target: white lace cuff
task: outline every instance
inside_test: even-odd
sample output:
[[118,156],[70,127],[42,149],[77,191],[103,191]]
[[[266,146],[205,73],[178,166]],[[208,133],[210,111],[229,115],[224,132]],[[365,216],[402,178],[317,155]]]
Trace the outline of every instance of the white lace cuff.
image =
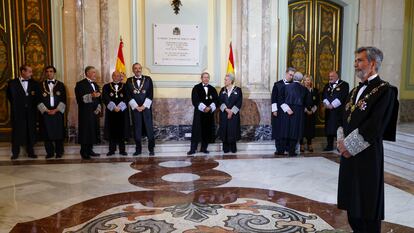
[[234,114],[237,114],[239,112],[239,108],[235,106],[233,106],[231,110]]
[[44,113],[48,111],[47,107],[42,103],[41,103],[37,105],[38,110],[43,114]]
[[341,101],[340,100],[336,98],[336,99],[331,102],[333,103],[331,103],[334,108],[336,108],[340,106],[341,105]]
[[277,112],[278,108],[277,110],[277,103],[273,103],[271,106],[271,111],[273,112]]
[[213,103],[209,106],[211,107],[211,112],[214,112],[216,110],[216,106],[215,103]]
[[148,98],[146,98],[143,104],[143,106],[147,108],[148,109],[150,109],[151,108],[152,100],[151,100]]
[[124,111],[127,107],[127,106],[122,100],[118,105],[117,107],[120,108],[121,111]]
[[66,106],[64,103],[60,102],[56,108],[58,111],[59,111],[63,114],[65,112]]
[[112,101],[111,100],[107,106],[107,109],[111,111],[113,111],[116,106],[116,104]]
[[198,106],[198,110],[202,112],[204,112],[204,110],[207,106],[203,103],[200,103]]
[[220,106],[220,109],[223,113],[227,107],[224,103]]
[[364,140],[363,136],[359,134],[359,130],[357,129],[356,129],[350,133],[344,140],[344,144],[347,150],[350,154],[354,156],[366,149],[366,148],[370,146],[370,144]]
[[84,103],[92,103],[93,99],[92,101],[92,95],[91,94],[87,94],[82,97]]
[[134,110],[134,108],[135,110],[138,106],[137,102],[133,99],[132,98],[129,102],[130,107]]
[[288,104],[283,103],[281,106],[282,110],[286,113],[288,111],[292,109],[287,105]]

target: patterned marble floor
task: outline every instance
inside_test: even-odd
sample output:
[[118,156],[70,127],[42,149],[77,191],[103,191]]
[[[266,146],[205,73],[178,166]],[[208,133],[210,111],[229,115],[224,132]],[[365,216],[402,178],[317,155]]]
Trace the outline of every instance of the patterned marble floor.
[[[337,179],[338,169],[337,156],[333,154],[321,156],[316,154],[310,154],[305,157],[291,158],[244,154],[224,156],[220,155],[188,157],[159,157],[117,158],[95,160],[85,163],[77,159],[70,159],[46,161],[42,160],[13,162],[5,161],[0,163],[0,232],[184,232],[188,233],[207,232],[349,232],[345,213],[336,208]],[[409,181],[386,174],[386,218],[383,224],[383,232],[414,232],[414,186]]]

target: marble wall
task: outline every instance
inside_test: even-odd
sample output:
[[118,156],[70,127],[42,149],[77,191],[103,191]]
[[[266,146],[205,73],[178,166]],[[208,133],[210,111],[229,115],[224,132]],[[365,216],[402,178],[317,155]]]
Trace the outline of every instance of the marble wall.
[[[230,33],[235,59],[236,83],[243,88],[245,98],[241,113],[243,140],[265,140],[271,138],[270,115],[270,95],[273,84],[283,72],[285,56],[280,48],[283,40],[280,24],[287,15],[283,14],[287,1],[279,1],[263,0],[259,1],[237,0],[231,0],[231,16]],[[101,85],[110,80],[110,70],[114,65],[110,58],[117,46],[121,16],[119,3],[115,0],[78,0],[74,1],[64,0],[63,17],[64,57],[64,81],[68,88],[69,97],[68,126],[70,130],[70,140],[75,140],[77,121],[77,105],[75,101],[73,89],[76,82],[83,77],[83,68],[87,65],[94,65],[99,71],[98,81]],[[383,0],[360,0],[359,22],[357,46],[370,45],[377,46],[383,50],[385,55],[381,76],[386,80],[399,87],[401,76],[401,59],[402,45],[404,0],[387,1]],[[182,98],[178,95],[171,98],[162,98],[156,95],[154,99],[153,111],[157,140],[187,140],[185,134],[191,131],[192,118],[194,109],[189,98]],[[414,101],[401,101],[401,121],[414,121],[411,112]]]

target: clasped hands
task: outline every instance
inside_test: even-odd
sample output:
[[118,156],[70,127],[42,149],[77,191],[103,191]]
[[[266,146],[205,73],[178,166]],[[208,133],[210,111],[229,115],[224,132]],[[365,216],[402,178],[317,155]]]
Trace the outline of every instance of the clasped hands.
[[231,111],[231,109],[226,108],[225,110],[227,114],[227,119],[231,119],[234,113]]
[[344,142],[344,140],[338,140],[337,143],[337,149],[340,154],[344,157],[346,158],[350,158],[352,156],[346,148]]

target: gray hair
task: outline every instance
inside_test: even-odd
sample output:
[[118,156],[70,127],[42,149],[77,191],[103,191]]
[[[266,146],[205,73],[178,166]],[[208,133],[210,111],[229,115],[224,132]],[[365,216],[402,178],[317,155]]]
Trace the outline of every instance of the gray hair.
[[296,72],[296,69],[293,67],[288,67],[286,71],[286,73],[290,72],[291,71]]
[[296,71],[293,77],[294,82],[295,81],[300,81],[298,82],[302,81],[303,77],[303,74],[302,73],[298,71],[297,73]]
[[229,77],[230,81],[231,79],[232,85],[234,83],[235,79],[235,78],[234,74],[230,73],[228,73],[227,72],[226,77]]
[[383,59],[383,52],[379,49],[375,47],[371,46],[366,46],[368,47],[361,47],[356,50],[356,53],[361,53],[365,51],[367,55],[368,62],[375,61],[376,65],[375,67],[375,71],[378,72],[381,68],[382,63]]

